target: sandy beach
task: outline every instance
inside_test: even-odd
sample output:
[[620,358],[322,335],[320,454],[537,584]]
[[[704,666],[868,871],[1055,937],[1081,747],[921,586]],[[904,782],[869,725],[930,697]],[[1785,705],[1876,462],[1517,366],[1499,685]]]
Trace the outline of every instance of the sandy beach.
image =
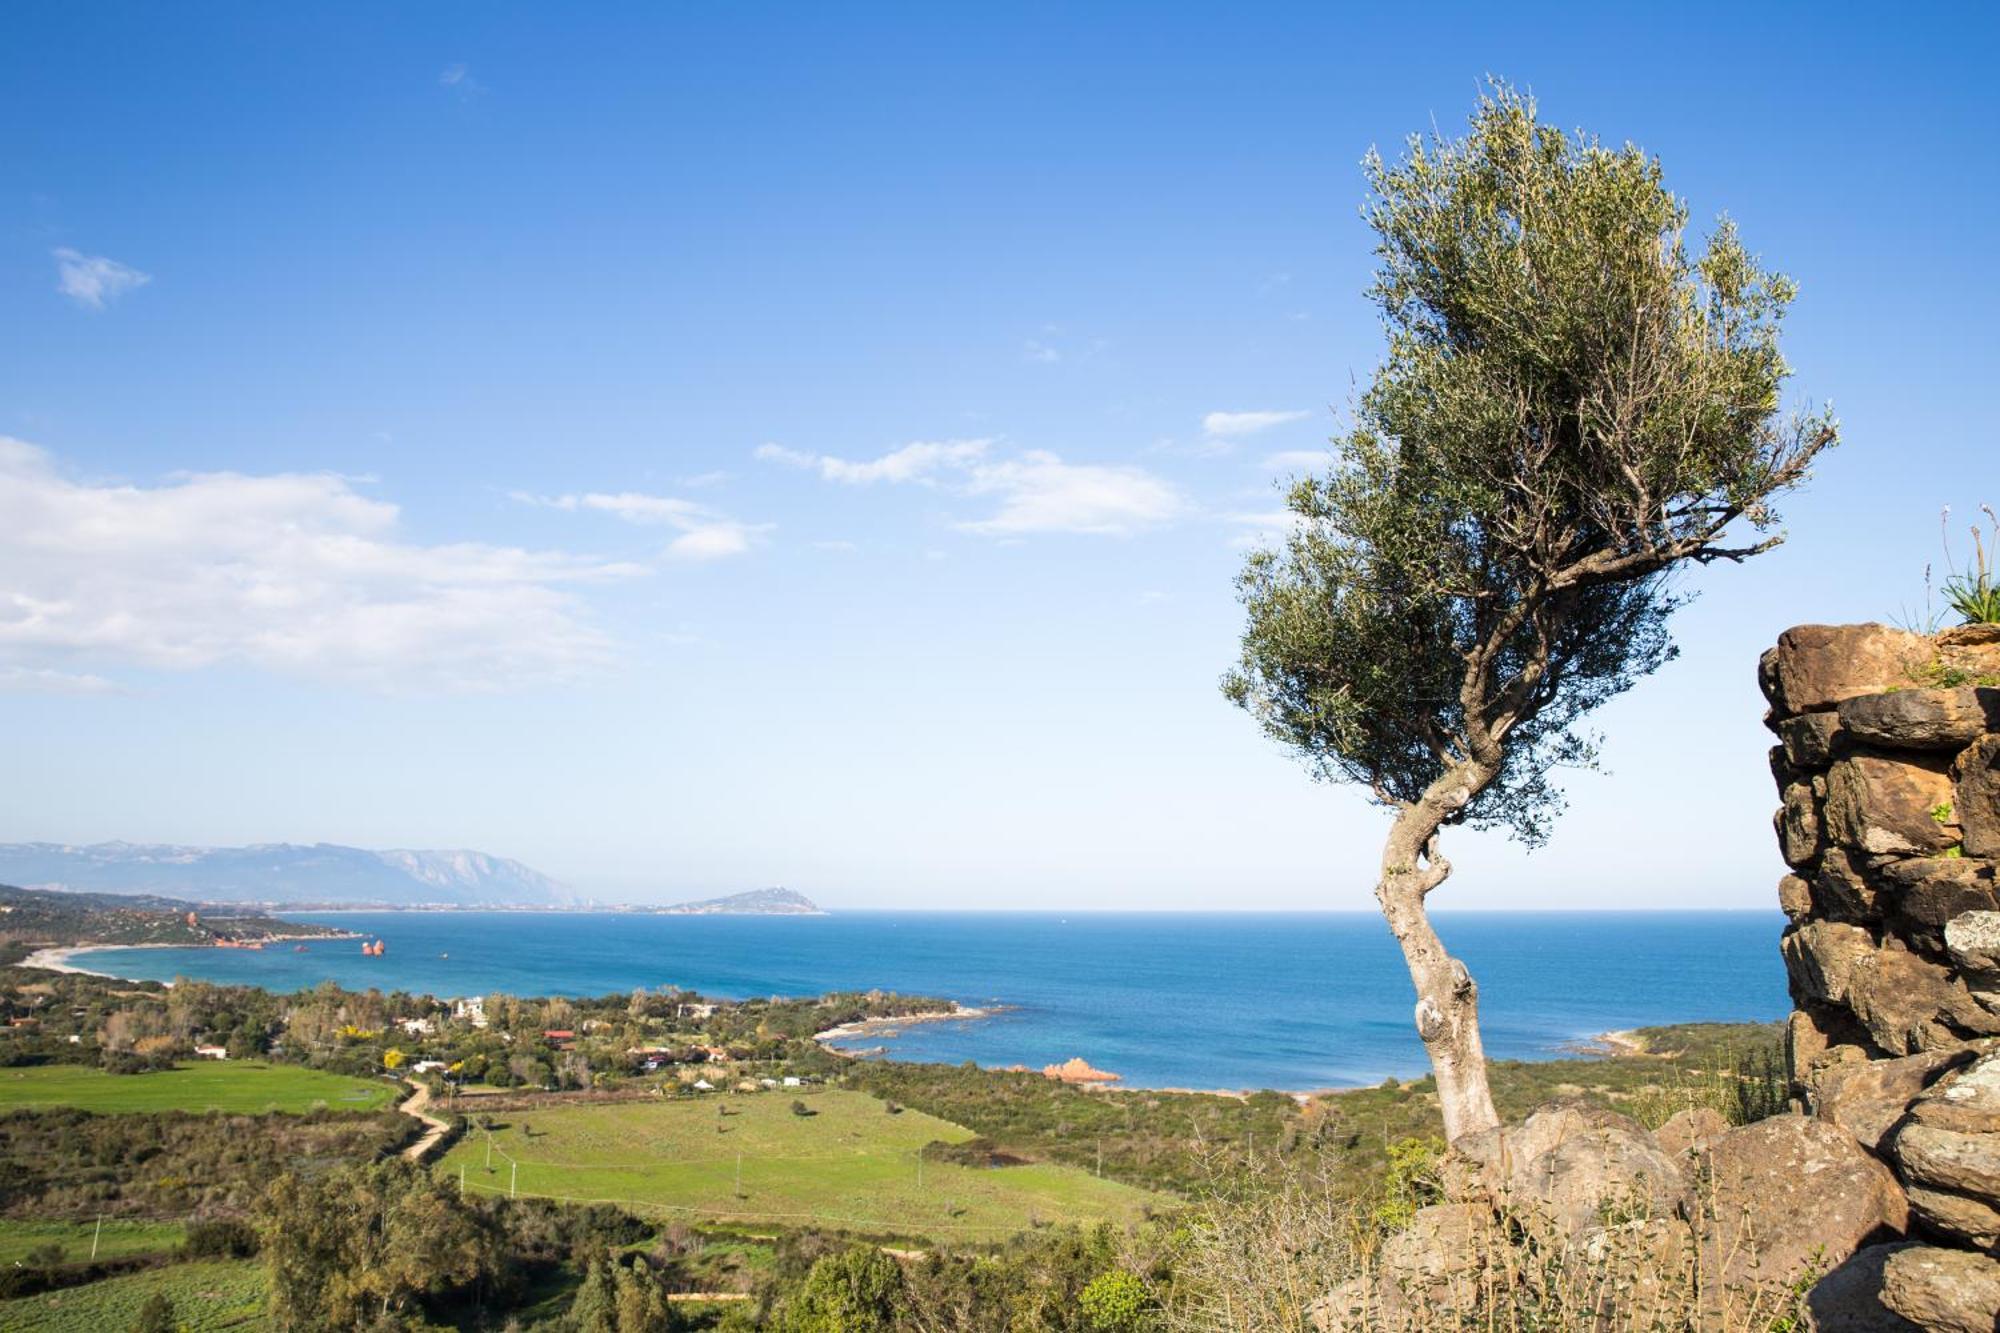
[[945,1021],[983,1019],[998,1009],[955,1005],[952,1009],[925,1011],[902,1016],[865,1019],[827,1029],[814,1035],[814,1041],[824,1043],[834,1040],[877,1034],[892,1035],[903,1027],[924,1023]]
[[[79,953],[118,949],[172,949],[218,947],[170,942],[152,942],[132,944],[92,943],[67,946],[54,946],[34,950],[18,965],[62,973],[100,976],[120,980],[133,980],[102,969],[77,966],[71,959]],[[363,937],[349,933],[337,935],[277,935],[265,937],[262,942],[268,944],[349,940]]]

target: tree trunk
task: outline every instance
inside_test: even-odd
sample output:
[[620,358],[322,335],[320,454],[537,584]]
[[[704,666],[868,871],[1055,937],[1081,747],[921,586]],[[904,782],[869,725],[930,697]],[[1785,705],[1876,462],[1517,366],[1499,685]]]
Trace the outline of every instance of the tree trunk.
[[1463,805],[1470,793],[1457,783],[1445,796],[1435,800],[1432,794],[1399,812],[1386,843],[1377,897],[1389,925],[1401,947],[1418,996],[1415,1012],[1416,1025],[1434,1071],[1448,1143],[1500,1124],[1492,1099],[1478,1020],[1477,987],[1464,963],[1450,955],[1428,920],[1424,898],[1450,874],[1450,865],[1437,853],[1435,837],[1446,813]]

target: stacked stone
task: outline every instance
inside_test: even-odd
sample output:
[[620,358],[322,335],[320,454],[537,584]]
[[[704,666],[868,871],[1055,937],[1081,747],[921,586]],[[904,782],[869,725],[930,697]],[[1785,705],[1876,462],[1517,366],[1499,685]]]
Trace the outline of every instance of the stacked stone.
[[1786,1043],[1796,1093],[1813,1114],[1842,1128],[1896,1171],[1923,1242],[1865,1249],[1846,1265],[1844,1292],[1865,1285],[1881,1302],[1883,1327],[1995,1329],[2000,1310],[2000,1200],[2000,799],[2000,626],[1974,626],[1926,636],[1876,625],[1794,627],[1760,661],[1760,681],[1772,707],[1766,722],[1780,739],[1770,758],[1783,801],[1775,820],[1779,846],[1792,872],[1780,882],[1780,903],[1790,920],[1782,945],[1794,1005]]

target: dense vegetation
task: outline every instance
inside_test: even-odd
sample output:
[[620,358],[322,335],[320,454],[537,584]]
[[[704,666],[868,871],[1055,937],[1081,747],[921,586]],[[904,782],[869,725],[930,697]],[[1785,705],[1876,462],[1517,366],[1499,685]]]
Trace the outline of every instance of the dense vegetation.
[[175,899],[141,895],[52,892],[0,886],[0,958],[15,962],[33,946],[94,944],[113,945],[166,944],[198,946],[221,942],[260,941],[288,936],[338,935],[334,928],[285,921],[247,909],[214,909]]

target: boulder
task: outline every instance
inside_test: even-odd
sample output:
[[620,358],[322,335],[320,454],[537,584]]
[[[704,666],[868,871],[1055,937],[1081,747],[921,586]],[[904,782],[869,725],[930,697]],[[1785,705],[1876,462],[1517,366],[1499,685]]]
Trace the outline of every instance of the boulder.
[[2000,859],[2000,735],[1988,735],[1959,755],[1954,767],[1954,815],[1962,830],[1964,856]]
[[1911,1214],[1928,1232],[1984,1250],[1992,1250],[2000,1246],[2000,1212],[1987,1202],[1965,1195],[1917,1184],[1910,1184],[1905,1187]]
[[2000,685],[2000,625],[1963,625],[1943,630],[1933,637],[1934,662],[1959,676],[1968,677],[1983,685]]
[[1906,1125],[1895,1136],[1892,1153],[1904,1179],[1911,1183],[1986,1199],[2000,1199],[2000,1134],[1959,1131],[1919,1122]]
[[1833,846],[1825,849],[1812,876],[1813,900],[1817,913],[1827,919],[1854,922],[1874,922],[1882,916],[1882,895],[1877,882],[1866,873],[1860,861],[1843,847]]
[[1715,1142],[1708,1155],[1707,1181],[1692,1201],[1710,1269],[1728,1283],[1782,1284],[1794,1280],[1827,1257],[1845,1257],[1863,1245],[1899,1238],[1908,1226],[1908,1204],[1892,1173],[1843,1130],[1821,1120],[1785,1114],[1736,1129]]
[[1885,858],[1872,875],[1881,881],[1893,902],[1895,916],[1905,921],[1929,928],[1941,943],[1941,927],[1965,912],[2000,910],[2000,888],[1991,863],[1960,857]]
[[1808,1292],[1806,1304],[1814,1333],[1921,1333],[1921,1327],[1884,1306],[1881,1298],[1886,1264],[1891,1257],[1913,1246],[1909,1243],[1892,1243],[1864,1247],[1830,1270]]
[[1827,711],[1801,714],[1778,721],[1774,729],[1780,740],[1783,753],[1788,763],[1797,770],[1806,771],[1822,770],[1831,762],[1834,736],[1842,726],[1838,712]]
[[1801,625],[1781,633],[1777,646],[1760,661],[1760,683],[1771,703],[1783,713],[1795,714],[1826,710],[1851,697],[1878,693],[1893,686],[1910,683],[1912,667],[1930,661],[1936,651],[1924,637],[1881,624],[1842,625]]
[[2000,1133],[2000,1051],[1985,1048],[1974,1059],[1934,1082],[1910,1107],[1912,1117],[1920,1122],[1965,1133]]
[[1693,1107],[1677,1112],[1654,1132],[1654,1138],[1661,1150],[1675,1157],[1704,1150],[1731,1129],[1730,1123],[1721,1113],[1710,1107]]
[[1685,1186],[1680,1165],[1634,1120],[1584,1099],[1562,1099],[1537,1109],[1521,1125],[1464,1137],[1455,1143],[1444,1172],[1447,1198],[1506,1205],[1538,1214],[1564,1234],[1573,1236],[1610,1218],[1635,1218],[1673,1213]]
[[1893,750],[1932,750],[1957,752],[1988,730],[2000,729],[2000,689],[1967,686],[1953,689],[1907,689],[1846,699],[1838,706],[1838,727],[1857,743]]
[[1795,922],[1811,912],[1813,905],[1811,885],[1798,875],[1788,874],[1781,878],[1778,888],[1779,906],[1786,916]]
[[1957,1047],[1968,1037],[2000,1033],[2000,1017],[1979,1004],[1962,980],[1945,967],[1926,960],[1892,940],[1864,964],[1856,965],[1849,977],[1848,1002],[1876,1045],[1895,1055]]
[[1809,868],[1819,856],[1823,839],[1821,802],[1811,782],[1793,782],[1782,790],[1781,807],[1773,819],[1781,854],[1787,864],[1797,868]]
[[1895,754],[1860,749],[1843,757],[1829,770],[1823,819],[1826,837],[1853,850],[1876,854],[1923,855],[1942,851],[1958,842],[1958,830],[1949,813],[1953,807],[1953,791],[1947,761],[1935,755]]
[[1794,997],[1844,1005],[1850,999],[1855,974],[1873,963],[1877,946],[1871,933],[1853,924],[1825,921],[1812,921],[1788,931],[1780,941]]
[[1959,914],[1947,922],[1943,930],[1944,943],[1953,963],[1969,986],[1991,992],[2000,981],[2000,911],[1974,910]]
[[1920,1328],[1938,1333],[1992,1333],[2000,1324],[2000,1261],[1967,1251],[1924,1246],[1901,1248],[1886,1258],[1879,1294],[1882,1304]]
[[1939,1075],[1974,1058],[1975,1052],[1968,1048],[1931,1051],[1894,1059],[1840,1063],[1827,1068],[1814,1083],[1811,1100],[1814,1115],[1847,1131],[1861,1146],[1876,1154],[1883,1151],[1892,1131],[1903,1120],[1910,1106]]

